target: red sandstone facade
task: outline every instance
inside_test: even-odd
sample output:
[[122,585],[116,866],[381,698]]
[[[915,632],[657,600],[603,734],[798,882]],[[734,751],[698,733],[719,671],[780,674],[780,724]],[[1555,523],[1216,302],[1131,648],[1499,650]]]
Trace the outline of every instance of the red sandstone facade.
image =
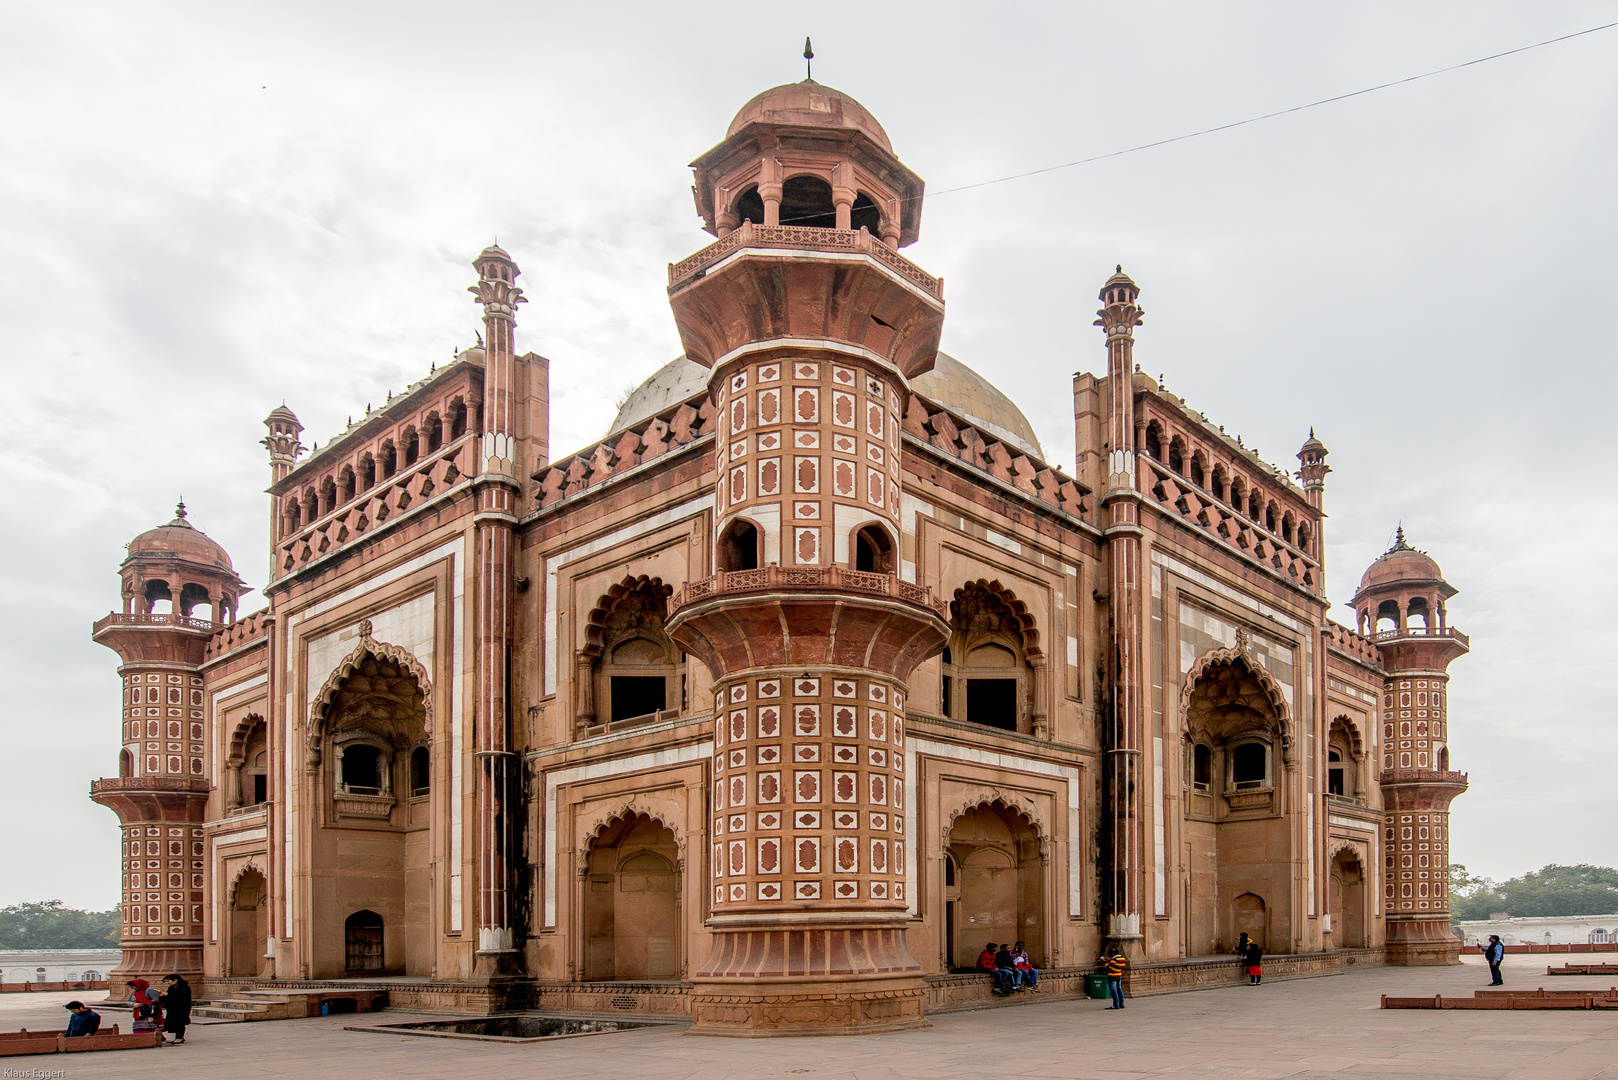
[[1107,373],[1073,379],[1078,457],[1070,472],[1046,460],[1023,414],[972,369],[939,352],[944,284],[898,253],[919,235],[923,188],[872,116],[849,97],[808,81],[760,94],[694,167],[698,215],[718,240],[669,270],[668,294],[685,353],[634,392],[603,442],[551,460],[547,360],[516,346],[517,266],[497,247],[475,260],[481,340],[310,454],[284,405],[266,420],[272,487],[268,608],[237,621],[241,584],[224,552],[180,519],[135,539],[123,570],[125,607],[94,630],[123,659],[125,748],[119,775],[93,787],[125,829],[124,971],[188,970],[220,989],[250,981],[412,976],[395,1000],[489,1009],[515,1003],[689,1013],[700,1032],[743,1035],[897,1029],[983,990],[967,969],[986,940],[1025,940],[1054,989],[1071,985],[1109,942],[1132,953],[1138,990],[1205,984],[1242,931],[1300,970],[1328,970],[1347,949],[1405,964],[1454,962],[1445,887],[1448,802],[1466,786],[1444,749],[1447,666],[1467,645],[1444,621],[1448,587],[1433,561],[1400,543],[1365,573],[1355,630],[1329,621],[1322,563],[1326,448],[1310,433],[1295,484],[1135,368],[1139,288],[1120,268],[1099,294]]

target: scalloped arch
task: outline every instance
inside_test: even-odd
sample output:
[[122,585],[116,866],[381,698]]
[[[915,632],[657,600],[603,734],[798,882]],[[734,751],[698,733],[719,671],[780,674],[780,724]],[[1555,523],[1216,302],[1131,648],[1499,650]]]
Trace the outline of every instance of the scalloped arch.
[[955,590],[950,606],[952,628],[958,631],[964,629],[959,626],[961,601],[967,598],[970,591],[977,591],[985,595],[1003,609],[1022,636],[1025,654],[1030,657],[1041,656],[1038,630],[1033,616],[1016,594],[997,580],[980,579],[968,582]]
[[999,787],[981,786],[954,801],[942,824],[942,846],[947,849],[949,845],[949,837],[955,823],[968,813],[981,807],[1000,808],[1019,815],[1031,824],[1042,846],[1051,839],[1050,830],[1039,810],[1037,801],[1025,793]]
[[667,620],[667,600],[674,590],[659,577],[639,576],[627,576],[620,582],[612,586],[600,599],[590,613],[585,628],[585,644],[582,651],[589,656],[600,656],[605,643],[604,638],[608,618],[613,609],[627,596],[636,592],[644,593],[659,604],[658,613],[661,619]]
[[1269,700],[1285,737],[1291,738],[1292,719],[1280,683],[1239,644],[1234,647],[1209,650],[1195,660],[1183,678],[1179,706],[1181,718],[1185,716],[1196,688],[1206,674],[1215,667],[1238,664],[1254,677]]
[[249,872],[257,873],[265,882],[267,895],[269,876],[251,859],[232,877],[227,893],[226,911],[235,910],[237,891],[242,880]]
[[1345,714],[1339,714],[1332,719],[1328,728],[1328,742],[1332,731],[1342,728],[1345,733],[1351,755],[1355,761],[1362,761],[1365,757],[1365,750],[1362,736],[1357,725],[1352,718]]
[[1328,866],[1342,851],[1348,851],[1354,854],[1363,864],[1366,858],[1366,851],[1364,842],[1343,838],[1333,838],[1329,848],[1326,862]]
[[624,800],[611,804],[610,808],[604,808],[589,818],[586,826],[581,832],[582,842],[579,849],[586,854],[610,824],[626,817],[644,816],[668,830],[674,838],[682,870],[687,856],[686,839],[679,825],[678,807],[671,805],[658,805],[637,795],[633,795]]
[[427,670],[411,653],[399,646],[377,641],[371,637],[371,625],[368,619],[360,623],[360,640],[353,650],[338,664],[323,683],[312,704],[306,724],[306,738],[312,751],[316,749],[327,720],[326,711],[344,681],[354,673],[367,656],[396,663],[408,671],[417,681],[422,693],[424,713],[424,727],[430,737],[434,729],[432,682]]
[[227,765],[242,765],[245,761],[245,751],[247,742],[253,730],[257,725],[265,723],[264,717],[255,712],[247,715],[238,723],[232,734],[226,761]]

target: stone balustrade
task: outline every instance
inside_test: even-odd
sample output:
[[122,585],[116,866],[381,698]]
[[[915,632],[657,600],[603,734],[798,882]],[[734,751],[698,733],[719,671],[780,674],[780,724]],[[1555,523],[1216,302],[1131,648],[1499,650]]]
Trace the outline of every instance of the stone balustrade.
[[668,601],[671,613],[693,604],[725,596],[786,590],[809,589],[897,599],[925,608],[944,620],[949,618],[948,604],[933,595],[930,588],[901,580],[897,575],[850,570],[835,565],[831,566],[786,567],[774,566],[748,570],[721,571],[707,578],[685,582]]
[[213,633],[223,625],[210,620],[169,613],[153,613],[147,614],[114,612],[93,623],[92,636],[111,626],[175,628]]
[[1379,644],[1407,638],[1444,638],[1453,639],[1469,648],[1469,636],[1451,627],[1443,626],[1437,627],[1409,626],[1375,633],[1372,639]]
[[673,291],[702,275],[711,267],[737,251],[748,249],[775,249],[867,255],[936,299],[942,299],[944,279],[931,276],[864,229],[847,230],[792,226],[764,226],[746,221],[726,236],[682,261],[668,265],[669,291]]

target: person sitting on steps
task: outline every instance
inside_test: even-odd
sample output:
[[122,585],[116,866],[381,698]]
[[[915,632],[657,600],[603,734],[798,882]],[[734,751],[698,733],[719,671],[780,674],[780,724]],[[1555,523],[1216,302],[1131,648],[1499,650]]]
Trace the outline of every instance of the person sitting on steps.
[[1017,941],[1011,954],[1014,969],[1022,986],[1035,992],[1039,992],[1038,983],[1039,971],[1033,967],[1023,941]]
[[1026,989],[1021,983],[1021,977],[1016,967],[1015,961],[1009,944],[1001,944],[996,954],[995,959],[996,966],[1006,977],[1008,988],[1013,992],[1022,992]]
[[1003,970],[997,962],[996,943],[989,942],[978,958],[977,969],[992,974],[996,983],[993,992],[997,997],[1012,994],[1011,981],[1015,977],[1011,972]]

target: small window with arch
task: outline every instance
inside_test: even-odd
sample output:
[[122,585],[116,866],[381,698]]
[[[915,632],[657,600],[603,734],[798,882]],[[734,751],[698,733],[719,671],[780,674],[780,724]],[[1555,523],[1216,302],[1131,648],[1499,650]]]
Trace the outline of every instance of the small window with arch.
[[875,573],[890,573],[894,572],[893,547],[891,537],[882,526],[872,523],[861,527],[855,532],[852,556],[852,570]]
[[411,767],[410,772],[411,777],[410,790],[412,799],[427,796],[430,792],[430,755],[427,746],[417,746],[412,750],[410,762]]
[[752,523],[739,519],[727,526],[718,543],[716,553],[718,568],[723,571],[756,570],[760,564],[759,552],[760,540],[758,530]]
[[1191,755],[1191,786],[1193,790],[1205,792],[1211,790],[1213,771],[1213,752],[1211,747],[1204,743],[1193,744]]

